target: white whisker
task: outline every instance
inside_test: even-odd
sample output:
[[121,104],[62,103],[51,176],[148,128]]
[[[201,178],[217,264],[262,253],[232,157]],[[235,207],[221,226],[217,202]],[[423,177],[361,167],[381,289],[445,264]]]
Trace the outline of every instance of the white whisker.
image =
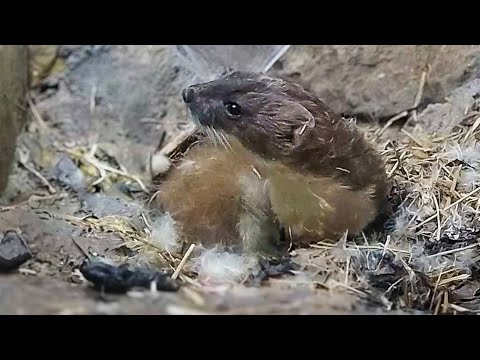
[[211,127],[209,126],[207,126],[206,129],[207,134],[209,139],[214,143],[215,146],[216,144],[217,146],[218,142],[214,135]]
[[232,149],[232,147],[227,139],[221,131],[220,133],[219,133],[221,137],[222,137],[224,141],[230,149],[231,151]]
[[220,143],[225,149],[226,150],[228,151],[227,147],[223,140],[222,139],[219,135],[215,128],[212,127],[212,129],[216,138],[217,138]]

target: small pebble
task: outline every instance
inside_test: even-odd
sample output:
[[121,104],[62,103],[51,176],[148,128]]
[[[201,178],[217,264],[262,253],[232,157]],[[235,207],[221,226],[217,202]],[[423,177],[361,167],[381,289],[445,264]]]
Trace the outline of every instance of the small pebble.
[[0,271],[5,272],[14,270],[18,268],[27,261],[33,257],[26,243],[19,234],[13,231],[6,231],[0,239]]

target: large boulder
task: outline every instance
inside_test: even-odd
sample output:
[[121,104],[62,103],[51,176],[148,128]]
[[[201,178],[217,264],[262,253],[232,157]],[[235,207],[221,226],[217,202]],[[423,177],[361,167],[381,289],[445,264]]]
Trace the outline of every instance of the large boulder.
[[296,45],[291,47],[269,73],[299,83],[313,90],[337,111],[357,115],[372,115],[378,118],[385,118],[412,108],[419,86],[422,73],[428,64],[430,68],[421,103],[421,109],[430,103],[442,102],[451,91],[480,74],[480,45],[401,45]]

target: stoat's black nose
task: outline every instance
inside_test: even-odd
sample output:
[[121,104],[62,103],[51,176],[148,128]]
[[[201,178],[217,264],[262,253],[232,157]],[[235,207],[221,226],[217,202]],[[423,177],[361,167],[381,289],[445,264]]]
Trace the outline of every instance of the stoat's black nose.
[[193,87],[186,87],[182,92],[182,96],[185,103],[191,103],[193,100],[195,91],[194,91]]

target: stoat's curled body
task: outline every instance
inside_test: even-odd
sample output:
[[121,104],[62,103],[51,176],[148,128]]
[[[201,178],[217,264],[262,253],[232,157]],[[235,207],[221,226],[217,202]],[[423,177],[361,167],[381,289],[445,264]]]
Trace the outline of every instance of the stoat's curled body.
[[207,143],[200,143],[187,153],[181,165],[174,169],[161,187],[158,198],[162,206],[176,220],[180,233],[189,241],[201,242],[206,245],[221,243],[241,246],[252,251],[270,251],[287,248],[290,242],[299,245],[326,239],[333,239],[345,233],[358,234],[375,218],[383,206],[387,193],[385,169],[380,156],[355,125],[334,113],[312,93],[295,84],[256,73],[237,72],[214,81],[189,87],[183,91],[183,98],[197,124],[210,135]]

